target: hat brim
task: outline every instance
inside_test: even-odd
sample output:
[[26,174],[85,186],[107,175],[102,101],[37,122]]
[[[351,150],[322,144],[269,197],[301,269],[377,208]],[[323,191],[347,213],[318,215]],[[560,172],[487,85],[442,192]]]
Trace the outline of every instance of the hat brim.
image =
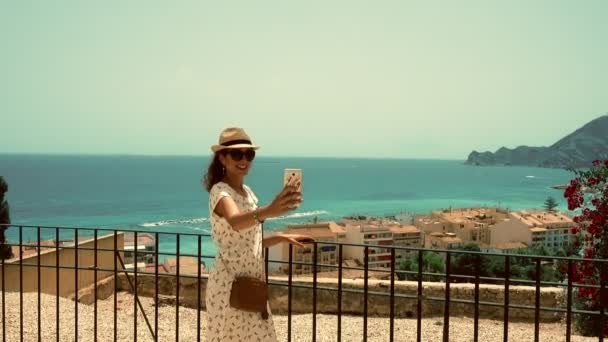
[[236,144],[234,145],[227,146],[219,145],[215,145],[211,146],[211,150],[215,153],[226,149],[239,149],[243,148],[252,149],[256,150],[260,148],[259,146],[248,144]]

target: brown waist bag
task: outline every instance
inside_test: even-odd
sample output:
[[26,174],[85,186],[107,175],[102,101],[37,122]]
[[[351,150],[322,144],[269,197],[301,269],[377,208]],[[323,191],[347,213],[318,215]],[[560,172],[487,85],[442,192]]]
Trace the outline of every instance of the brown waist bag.
[[264,320],[268,319],[269,315],[267,310],[268,296],[268,287],[265,281],[252,277],[238,276],[232,284],[230,296],[230,306],[236,309],[251,312],[256,312],[261,314]]

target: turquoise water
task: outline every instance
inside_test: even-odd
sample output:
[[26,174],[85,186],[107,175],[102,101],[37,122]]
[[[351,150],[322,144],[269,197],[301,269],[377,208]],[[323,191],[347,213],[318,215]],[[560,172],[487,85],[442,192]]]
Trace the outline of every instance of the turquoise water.
[[[10,187],[7,197],[10,203],[13,223],[27,225],[94,227],[189,233],[209,233],[207,194],[201,186],[201,179],[210,157],[84,156],[17,155],[0,155],[0,175],[4,176]],[[567,210],[561,192],[549,186],[566,183],[573,175],[563,170],[520,167],[476,167],[463,165],[463,161],[439,160],[380,160],[358,159],[284,158],[259,158],[255,161],[247,181],[263,203],[269,202],[281,188],[283,168],[300,168],[304,170],[303,184],[304,202],[300,209],[284,218],[267,221],[267,230],[275,230],[288,223],[302,223],[317,217],[322,220],[335,219],[351,214],[392,215],[402,212],[421,213],[440,208],[488,205],[517,209],[540,207],[548,196],[554,196],[560,204],[560,209]],[[161,235],[161,251],[174,252],[174,238]],[[197,243],[195,238],[182,237],[182,251],[193,251]],[[206,237],[203,241],[204,254],[214,254],[214,246]],[[35,239],[35,230],[24,230],[24,239]],[[12,229],[8,234],[11,239],[16,239],[16,230]],[[43,230],[43,236],[52,236],[53,230]]]

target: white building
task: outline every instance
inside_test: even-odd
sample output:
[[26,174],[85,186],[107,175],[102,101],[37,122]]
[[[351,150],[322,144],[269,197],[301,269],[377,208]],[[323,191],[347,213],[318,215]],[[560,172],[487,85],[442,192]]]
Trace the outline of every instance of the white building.
[[510,215],[517,224],[512,225],[511,229],[499,232],[497,232],[497,236],[504,242],[523,242],[529,246],[542,245],[545,247],[555,249],[567,246],[572,240],[572,236],[570,229],[574,223],[571,218],[559,212],[535,211],[523,211],[513,212]]
[[[395,221],[376,219],[365,219],[363,220],[345,220],[340,223],[346,228],[346,242],[350,244],[358,244],[374,246],[368,248],[368,262],[370,268],[390,268],[391,264],[391,249],[386,247],[393,245],[411,247],[422,247],[424,239],[421,230],[413,226],[404,226]],[[346,257],[364,263],[365,248],[356,246],[345,246]],[[400,251],[396,253],[396,259],[405,257],[410,252],[406,251]]]
[[[292,234],[299,234],[311,236],[317,243],[317,264],[324,265],[338,265],[338,248],[334,243],[345,242],[346,231],[343,227],[333,222],[323,222],[317,223],[297,225],[290,225],[281,233]],[[313,263],[313,244],[308,244],[303,248],[294,246],[292,252],[292,262],[311,264]],[[279,244],[269,248],[269,261],[289,262],[289,245],[285,244]],[[269,273],[287,273],[290,265],[282,263],[281,264],[269,262]],[[299,274],[312,273],[313,269],[311,265],[292,265],[292,274]],[[319,267],[316,271],[334,271],[336,268],[326,267]],[[323,242],[330,242],[334,244],[323,244]]]

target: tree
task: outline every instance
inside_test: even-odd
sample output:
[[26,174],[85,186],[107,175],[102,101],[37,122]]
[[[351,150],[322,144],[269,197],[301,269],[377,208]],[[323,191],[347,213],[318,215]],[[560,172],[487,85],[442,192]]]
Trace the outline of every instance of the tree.
[[[490,256],[492,257],[487,257],[488,261],[487,265],[488,269],[488,275],[491,277],[503,279],[506,274],[505,266],[505,261],[506,255],[505,257],[497,256]],[[512,263],[511,262],[509,272],[509,278],[512,279],[521,277],[520,267],[516,264]],[[502,282],[497,280],[497,284]]]
[[[522,271],[522,275],[528,280],[531,280],[536,281],[537,277],[536,276],[536,265],[532,264],[528,264],[530,265],[525,266]],[[543,271],[542,266],[540,270],[540,276],[542,281]]]
[[[571,180],[564,192],[564,196],[567,200],[569,210],[577,210],[578,215],[574,217],[575,226],[571,231],[574,236],[574,246],[578,251],[578,255],[583,255],[586,260],[574,263],[572,281],[578,285],[598,285],[606,282],[608,278],[608,265],[595,260],[608,258],[608,160],[595,160],[589,170],[574,170],[575,178]],[[608,298],[608,292],[601,293],[599,288],[585,288],[577,287],[576,292],[575,303],[578,308],[595,311],[608,303],[602,303],[602,298]],[[608,337],[608,321],[603,324],[593,316],[581,313],[577,318],[577,325],[581,334],[596,336],[603,335]]]
[[550,212],[554,212],[557,207],[558,207],[558,203],[557,202],[553,197],[549,196],[545,201],[544,203],[544,207],[546,211]]
[[528,249],[527,253],[525,253],[531,255],[544,256],[551,256],[553,252],[544,245],[540,244],[537,245],[534,245]]
[[[436,273],[440,274],[445,272],[445,263],[441,256],[436,253],[432,252],[425,252],[423,255],[424,269],[429,273]],[[427,280],[433,281],[437,281],[443,278],[441,276],[435,277],[429,276]]]
[[[8,202],[4,198],[5,193],[8,191],[8,185],[2,176],[0,176],[0,224],[7,225],[11,223],[10,218],[10,210]],[[13,257],[12,248],[6,244],[5,233],[7,226],[0,226],[0,259],[9,259]]]
[[[411,258],[407,258],[401,262],[399,266],[399,270],[401,271],[405,271],[414,272],[418,270],[418,263],[412,259]],[[414,275],[411,274],[397,273],[397,278],[400,280],[414,280]]]
[[511,279],[520,279],[524,278],[523,274],[524,272],[522,267],[516,264],[515,265],[511,265]]
[[[423,252],[423,258],[422,273],[434,273],[441,274],[445,272],[445,265],[443,259],[436,252],[425,251],[427,252]],[[396,273],[399,280],[418,280],[418,276],[417,272],[419,271],[418,260],[418,255],[415,256],[409,257],[402,261],[399,266],[399,270],[413,272],[413,274]],[[434,277],[430,275],[422,280],[431,281],[437,281],[441,279],[441,277]]]
[[[453,254],[453,260],[451,266],[451,273],[455,275],[474,276],[476,271],[477,264],[479,263],[480,276],[485,276],[489,275],[489,260],[484,256],[478,254],[458,253]],[[481,252],[481,250],[477,244],[473,243],[467,243],[462,249],[463,251],[476,252]],[[468,282],[468,280],[455,278],[453,282]]]

